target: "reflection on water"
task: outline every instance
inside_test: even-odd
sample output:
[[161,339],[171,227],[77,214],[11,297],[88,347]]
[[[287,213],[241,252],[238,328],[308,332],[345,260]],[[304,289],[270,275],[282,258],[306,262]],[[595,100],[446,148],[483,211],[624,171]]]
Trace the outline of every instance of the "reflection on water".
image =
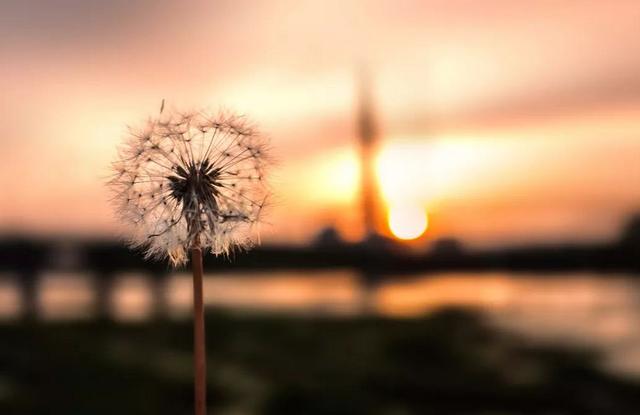
[[44,275],[40,278],[37,290],[38,311],[44,319],[85,318],[91,317],[91,312],[94,301],[94,294],[90,280],[78,274],[64,273],[49,273]]
[[[245,310],[306,313],[352,314],[358,311],[359,303],[359,285],[354,273],[346,271],[333,271],[329,272],[275,272],[267,274],[219,274],[205,277],[204,300],[207,305]],[[187,274],[178,274],[168,281],[167,299],[173,314],[188,314],[192,303],[192,283],[191,276]]]
[[148,318],[153,313],[154,302],[150,276],[131,274],[120,275],[116,280],[109,299],[110,311],[111,316],[118,320],[139,320]]
[[[245,273],[205,275],[204,298],[206,305],[239,310],[342,315],[354,314],[360,311],[361,286],[354,272],[337,270],[313,272]],[[82,274],[60,273],[48,273],[40,276],[37,291],[38,311],[43,319],[84,319],[94,317],[98,312],[100,302],[98,291],[108,289],[108,293],[103,292],[99,295],[106,297],[110,317],[123,321],[144,319],[156,312],[155,282],[149,275],[131,274],[118,275],[108,288],[98,284],[94,278]],[[192,305],[192,281],[189,273],[179,273],[169,277],[158,290],[163,311],[174,317],[185,317],[189,315]],[[8,275],[0,276],[0,319],[8,320],[20,317],[23,310],[20,288],[17,280]]]
[[595,347],[605,352],[605,365],[617,371],[640,376],[640,281],[633,277],[616,275],[563,274],[538,276],[531,274],[501,274],[451,274],[384,283],[376,291],[376,304],[381,315],[410,316],[427,312],[447,306],[473,307],[482,311],[498,327],[519,333],[537,340]]
[[16,281],[9,275],[5,274],[0,274],[0,319],[12,318],[21,314],[22,314],[22,304],[19,290],[16,285]]
[[[594,346],[606,352],[606,364],[617,370],[640,375],[640,280],[622,275],[565,274],[540,276],[523,274],[473,274],[469,273],[406,277],[384,281],[373,287],[363,285],[355,272],[344,270],[313,272],[288,272],[219,274],[205,276],[205,301],[207,305],[237,310],[310,314],[351,315],[366,311],[394,317],[409,317],[452,306],[477,308],[483,312],[499,327],[520,333],[539,340]],[[96,280],[80,274],[49,273],[41,276],[37,289],[38,311],[44,319],[90,318],[98,312],[99,298],[95,289],[107,290],[106,301],[111,318],[123,321],[149,318],[162,305],[162,311],[175,318],[188,318],[192,302],[191,277],[187,274],[172,275],[160,288],[148,275],[119,275],[108,288],[94,284]],[[0,319],[18,318],[24,308],[16,279],[9,275],[0,275]]]

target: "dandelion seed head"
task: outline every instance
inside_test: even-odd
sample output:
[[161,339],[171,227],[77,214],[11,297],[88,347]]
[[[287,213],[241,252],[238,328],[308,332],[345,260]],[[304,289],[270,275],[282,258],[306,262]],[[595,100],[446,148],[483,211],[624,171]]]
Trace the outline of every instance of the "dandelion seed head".
[[165,110],[158,119],[150,119],[142,130],[131,132],[113,164],[113,175],[108,184],[113,192],[118,215],[130,228],[130,241],[133,246],[144,248],[148,257],[168,258],[175,266],[186,262],[188,250],[196,245],[217,255],[229,253],[233,248],[243,248],[252,245],[258,236],[256,226],[260,222],[269,191],[264,179],[265,169],[268,164],[266,140],[242,118],[226,114],[211,116],[205,113],[171,113]]

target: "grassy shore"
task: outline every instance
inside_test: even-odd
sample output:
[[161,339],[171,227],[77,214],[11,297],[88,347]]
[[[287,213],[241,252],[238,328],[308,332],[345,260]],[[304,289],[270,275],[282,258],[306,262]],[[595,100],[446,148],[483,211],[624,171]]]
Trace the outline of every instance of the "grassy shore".
[[[207,334],[209,362],[209,399],[213,414],[390,414],[637,414],[640,409],[640,385],[602,373],[596,368],[597,356],[587,351],[564,350],[551,347],[533,346],[516,337],[497,332],[486,325],[481,317],[469,311],[447,310],[420,319],[400,320],[360,317],[343,319],[223,314],[218,312],[207,315]],[[175,414],[192,414],[192,329],[189,321],[151,321],[133,324],[123,324],[106,321],[68,323],[15,323],[0,325],[0,414]]]

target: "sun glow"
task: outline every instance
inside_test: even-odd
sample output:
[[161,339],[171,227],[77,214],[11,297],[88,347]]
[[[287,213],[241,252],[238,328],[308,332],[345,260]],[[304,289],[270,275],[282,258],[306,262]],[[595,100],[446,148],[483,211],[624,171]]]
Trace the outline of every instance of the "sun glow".
[[428,229],[428,217],[426,211],[418,205],[396,205],[390,207],[389,211],[388,220],[389,227],[394,236],[400,239],[407,240],[415,239],[421,236]]
[[431,201],[446,197],[454,192],[458,194],[465,192],[470,183],[475,183],[470,179],[480,167],[485,166],[491,155],[486,153],[476,140],[462,137],[456,138],[434,138],[429,141],[416,137],[394,140],[384,145],[379,154],[376,167],[382,195],[388,204],[402,204]]

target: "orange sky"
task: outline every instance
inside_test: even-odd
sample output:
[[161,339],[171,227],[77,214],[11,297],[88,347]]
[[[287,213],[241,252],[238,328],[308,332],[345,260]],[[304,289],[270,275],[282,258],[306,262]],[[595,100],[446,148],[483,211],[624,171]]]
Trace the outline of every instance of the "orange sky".
[[358,232],[356,151],[354,118],[356,70],[365,61],[372,75],[383,148],[378,165],[385,199],[422,206],[430,213],[430,236],[454,235],[474,245],[549,240],[591,240],[616,236],[627,215],[640,207],[640,4],[635,1],[536,1],[525,7],[513,1],[336,1],[111,2],[77,1],[0,3],[0,138],[4,150],[0,155],[0,231],[114,233],[117,229],[102,181],[128,124],[135,125],[157,111],[163,97],[171,108],[227,107],[251,116],[273,140],[279,162],[272,179],[276,197],[265,240],[305,242],[324,226],[332,223],[354,238]]

